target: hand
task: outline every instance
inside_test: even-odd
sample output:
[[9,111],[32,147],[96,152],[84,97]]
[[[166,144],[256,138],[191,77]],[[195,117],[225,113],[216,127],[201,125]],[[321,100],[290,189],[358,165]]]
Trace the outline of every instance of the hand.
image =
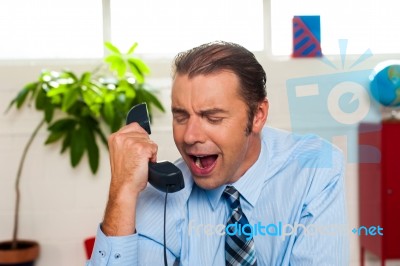
[[148,161],[157,162],[157,151],[158,147],[149,137],[146,131],[136,123],[132,123],[122,128],[117,132],[111,135],[108,140],[110,156],[111,174],[112,178],[110,188],[110,194],[119,193],[124,193],[137,194],[146,187],[148,179]]
[[149,137],[146,131],[136,123],[131,123],[110,136],[108,140],[111,170],[111,181],[110,185],[109,198],[102,227],[103,232],[107,235],[125,235],[133,233],[135,229],[136,200],[140,192],[146,188],[148,180],[148,162],[157,162],[157,153],[158,147]]

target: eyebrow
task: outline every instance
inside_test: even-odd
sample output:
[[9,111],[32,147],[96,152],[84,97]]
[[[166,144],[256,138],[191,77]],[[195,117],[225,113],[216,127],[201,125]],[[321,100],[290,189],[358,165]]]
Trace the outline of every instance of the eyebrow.
[[177,107],[172,107],[171,110],[173,114],[188,114],[188,113],[185,109]]
[[[202,110],[197,113],[201,116],[206,116],[218,114],[227,114],[228,112],[229,111],[219,108],[209,108],[211,109]],[[171,110],[173,114],[188,114],[188,113],[185,109],[177,107],[173,107]]]
[[210,108],[212,109],[208,109],[200,111],[199,114],[202,116],[206,116],[218,114],[225,114],[229,112],[220,108]]

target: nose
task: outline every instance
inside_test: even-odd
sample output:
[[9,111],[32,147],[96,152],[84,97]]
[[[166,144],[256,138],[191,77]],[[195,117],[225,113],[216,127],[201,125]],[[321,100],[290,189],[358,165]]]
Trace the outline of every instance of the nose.
[[191,117],[186,124],[184,135],[184,142],[188,145],[192,145],[198,143],[204,143],[206,139],[206,135],[202,126],[201,120],[197,117]]

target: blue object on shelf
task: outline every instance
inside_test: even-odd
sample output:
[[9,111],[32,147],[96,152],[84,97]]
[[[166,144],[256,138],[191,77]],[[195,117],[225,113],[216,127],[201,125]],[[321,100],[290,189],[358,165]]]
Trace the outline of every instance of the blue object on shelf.
[[318,57],[322,56],[321,47],[320,21],[320,16],[294,16],[292,22],[293,20],[293,50],[292,57]]

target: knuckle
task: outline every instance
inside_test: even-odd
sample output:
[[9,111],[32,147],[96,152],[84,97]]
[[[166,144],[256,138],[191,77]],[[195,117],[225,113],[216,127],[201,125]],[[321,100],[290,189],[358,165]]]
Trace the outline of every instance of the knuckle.
[[153,147],[156,153],[158,150],[158,145],[154,143]]
[[109,135],[107,141],[108,139],[108,144],[111,145],[115,140],[115,134],[117,133],[113,133]]
[[142,129],[140,125],[136,122],[132,122],[134,123],[129,124],[129,128],[130,127],[135,131],[139,131],[139,133]]
[[122,134],[119,132],[114,132],[116,133],[112,133],[108,138],[108,143],[111,144],[119,142],[122,137]]

